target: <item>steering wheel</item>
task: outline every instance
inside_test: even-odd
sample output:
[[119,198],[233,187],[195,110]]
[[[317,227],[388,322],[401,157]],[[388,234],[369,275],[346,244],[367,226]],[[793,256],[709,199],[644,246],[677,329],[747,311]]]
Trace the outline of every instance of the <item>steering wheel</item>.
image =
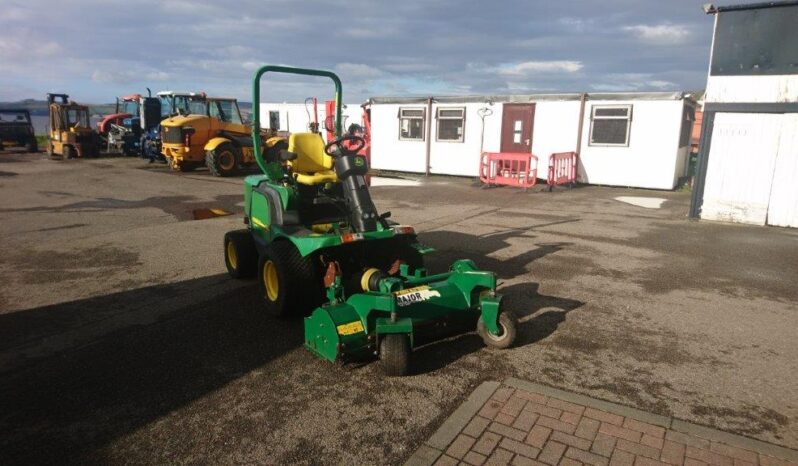
[[[356,154],[365,147],[366,143],[365,139],[359,136],[347,134],[332,141],[325,146],[325,153],[333,157],[340,157],[348,155],[354,155]],[[344,145],[345,142],[351,142],[350,144]]]

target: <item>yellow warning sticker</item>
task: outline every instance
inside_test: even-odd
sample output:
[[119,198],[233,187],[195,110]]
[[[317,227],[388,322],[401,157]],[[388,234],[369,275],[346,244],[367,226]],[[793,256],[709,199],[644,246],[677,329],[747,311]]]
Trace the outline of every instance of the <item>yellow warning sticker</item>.
[[336,328],[338,334],[343,336],[350,335],[365,331],[361,321],[357,320],[359,321],[350,322],[350,323],[338,325]]
[[420,286],[418,287],[410,288],[398,291],[394,293],[398,305],[401,307],[428,300],[434,297],[440,297],[440,293],[435,290],[431,290],[429,286]]

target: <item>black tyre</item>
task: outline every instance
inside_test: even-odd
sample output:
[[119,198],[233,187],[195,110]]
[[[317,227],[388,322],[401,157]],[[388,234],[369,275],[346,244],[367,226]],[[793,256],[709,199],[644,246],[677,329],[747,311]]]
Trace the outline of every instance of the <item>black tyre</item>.
[[25,148],[27,152],[38,152],[38,145],[36,140],[35,139],[31,139],[25,144]]
[[57,158],[54,152],[54,149],[51,143],[48,143],[47,150],[46,150],[48,157],[53,158]]
[[251,278],[256,275],[258,262],[258,255],[254,240],[248,230],[244,229],[229,232],[225,234],[224,241],[224,250],[225,264],[231,277],[238,279]]
[[477,332],[483,340],[486,345],[493,348],[504,349],[511,347],[515,341],[517,334],[517,319],[511,314],[507,312],[501,312],[499,315],[499,321],[500,335],[492,335],[487,329],[481,317],[477,320]]
[[178,166],[175,162],[174,158],[168,156],[167,163],[172,170],[183,172],[188,172],[193,171],[196,167],[195,163],[183,161]]
[[408,335],[404,334],[387,334],[381,337],[379,351],[380,363],[385,374],[392,377],[407,375],[410,365],[411,349]]
[[74,148],[70,145],[65,145],[63,146],[62,147],[62,157],[65,159],[72,159],[76,157],[76,152]]
[[411,271],[415,270],[415,269],[424,267],[423,256],[415,248],[410,245],[405,244],[399,247],[398,258],[408,264]]
[[231,176],[237,173],[241,160],[241,155],[240,150],[231,143],[222,143],[214,149],[206,152],[206,164],[213,175],[223,177]]
[[277,317],[300,316],[308,315],[313,309],[321,304],[323,297],[321,281],[310,256],[302,257],[292,243],[285,241],[278,241],[270,245],[259,258],[258,267],[258,282],[267,312]]

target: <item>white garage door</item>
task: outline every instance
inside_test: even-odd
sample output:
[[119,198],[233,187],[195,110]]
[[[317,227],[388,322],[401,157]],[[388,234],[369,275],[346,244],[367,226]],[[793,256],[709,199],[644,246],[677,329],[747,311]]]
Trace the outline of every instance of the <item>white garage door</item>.
[[783,115],[771,114],[717,113],[715,117],[704,190],[704,199],[701,211],[701,218],[714,220],[765,225],[771,193],[776,156],[778,152],[780,131]]
[[791,227],[798,228],[798,114],[787,114],[782,116],[781,135],[778,154],[776,160],[767,219],[768,225]]

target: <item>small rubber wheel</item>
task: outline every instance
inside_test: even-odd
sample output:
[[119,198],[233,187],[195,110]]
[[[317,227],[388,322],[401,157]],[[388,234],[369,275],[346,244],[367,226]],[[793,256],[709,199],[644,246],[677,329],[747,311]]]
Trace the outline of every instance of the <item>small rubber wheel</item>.
[[213,175],[223,177],[231,176],[236,174],[241,160],[241,155],[239,149],[230,143],[223,143],[212,150],[206,152],[206,164]]
[[380,361],[384,373],[388,376],[394,377],[407,375],[409,370],[411,353],[409,338],[407,334],[386,334],[381,338],[379,352]]
[[292,243],[285,241],[279,241],[271,244],[259,258],[258,267],[258,282],[267,313],[278,317],[301,316],[309,315],[312,310],[320,305],[323,300],[324,296],[320,277],[310,256],[303,257]]
[[69,145],[64,145],[62,151],[62,155],[64,159],[72,159],[76,157],[76,155],[75,151],[73,147]]
[[491,334],[480,317],[477,324],[477,332],[483,340],[486,345],[493,348],[502,349],[510,348],[515,341],[517,334],[517,321],[514,316],[507,312],[501,312],[499,315],[499,321],[500,335]]
[[224,252],[225,262],[229,275],[233,278],[239,279],[252,278],[257,274],[258,255],[254,240],[248,230],[244,229],[227,232],[224,238]]
[[38,145],[36,140],[35,139],[31,139],[25,144],[25,148],[27,152],[38,152]]

